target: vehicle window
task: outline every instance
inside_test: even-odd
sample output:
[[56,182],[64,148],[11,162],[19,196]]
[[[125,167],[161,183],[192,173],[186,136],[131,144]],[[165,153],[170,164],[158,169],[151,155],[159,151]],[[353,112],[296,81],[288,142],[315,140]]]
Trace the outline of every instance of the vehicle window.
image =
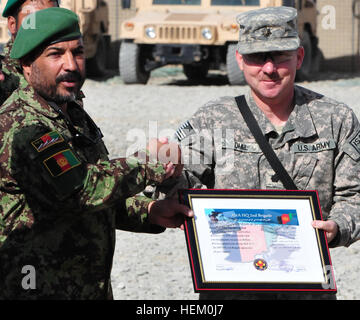
[[211,5],[228,6],[259,6],[260,4],[260,0],[211,0]]
[[201,4],[201,0],[153,0],[153,4],[164,5],[199,5]]

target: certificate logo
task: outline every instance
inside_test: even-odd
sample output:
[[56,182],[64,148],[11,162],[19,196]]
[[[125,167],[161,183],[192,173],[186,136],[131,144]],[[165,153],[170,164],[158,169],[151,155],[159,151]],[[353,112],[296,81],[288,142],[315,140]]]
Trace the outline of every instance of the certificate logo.
[[263,259],[255,259],[254,262],[254,266],[257,270],[262,271],[266,270],[268,266],[267,262]]

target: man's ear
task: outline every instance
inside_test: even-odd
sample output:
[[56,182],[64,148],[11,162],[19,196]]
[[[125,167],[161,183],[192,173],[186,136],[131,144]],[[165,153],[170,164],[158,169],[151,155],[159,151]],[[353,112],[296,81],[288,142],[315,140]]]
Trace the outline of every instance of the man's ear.
[[24,77],[25,77],[28,82],[29,80],[29,78],[31,74],[32,70],[32,66],[27,59],[20,59],[20,63],[22,67]]
[[305,52],[304,47],[300,46],[297,50],[297,63],[296,68],[298,71],[301,67],[306,53]]
[[236,49],[236,60],[241,71],[243,71],[243,58],[241,54],[239,54],[239,53]]
[[10,15],[7,19],[8,28],[13,38],[14,38],[17,32],[17,22],[15,18],[16,17],[11,16]]

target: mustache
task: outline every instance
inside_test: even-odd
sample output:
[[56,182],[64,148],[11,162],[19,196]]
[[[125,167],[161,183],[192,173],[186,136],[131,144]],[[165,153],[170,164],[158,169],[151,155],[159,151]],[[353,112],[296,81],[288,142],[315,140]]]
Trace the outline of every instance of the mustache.
[[267,80],[267,81],[269,80],[276,81],[280,80],[280,76],[277,74],[267,74],[263,76],[262,79],[263,80]]
[[60,75],[56,78],[56,84],[57,84],[63,81],[76,82],[80,82],[82,79],[82,77],[80,73],[76,71],[72,72],[70,72]]

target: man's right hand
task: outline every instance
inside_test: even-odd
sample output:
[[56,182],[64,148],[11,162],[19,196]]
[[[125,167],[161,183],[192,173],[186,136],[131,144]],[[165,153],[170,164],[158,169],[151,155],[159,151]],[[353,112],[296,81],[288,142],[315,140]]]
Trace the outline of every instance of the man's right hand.
[[164,164],[166,172],[166,179],[170,177],[178,177],[182,174],[183,164],[181,164],[181,150],[178,144],[173,142],[169,143],[167,138],[162,138],[158,139],[151,139],[147,149],[149,152],[149,161],[158,161]]
[[163,200],[154,201],[149,204],[148,210],[149,218],[150,223],[155,224],[162,226],[166,228],[179,228],[184,229],[184,224],[185,218],[193,218],[194,214],[192,210],[186,206],[180,203],[174,199],[165,199]]

